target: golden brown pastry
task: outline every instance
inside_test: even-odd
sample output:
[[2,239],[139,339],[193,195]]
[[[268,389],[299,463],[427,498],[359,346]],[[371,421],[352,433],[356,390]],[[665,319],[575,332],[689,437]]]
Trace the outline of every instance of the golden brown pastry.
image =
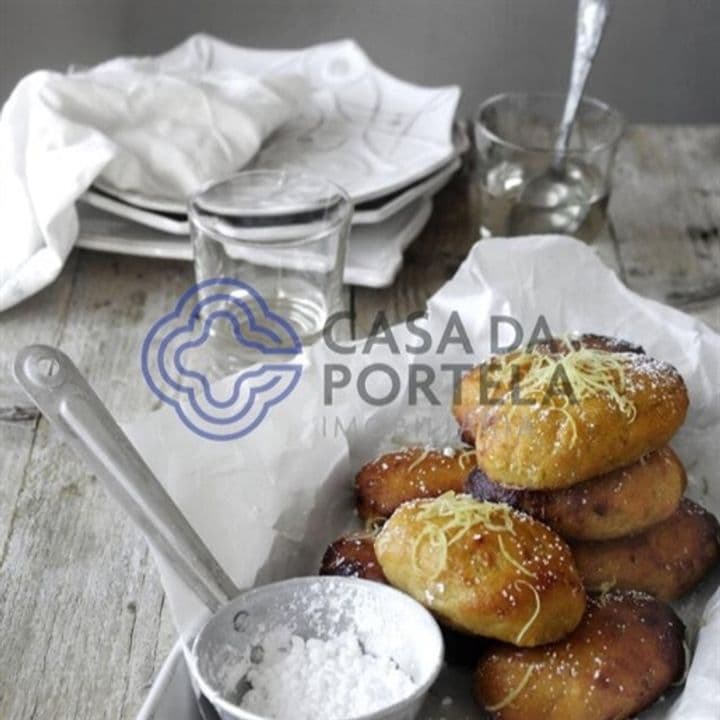
[[374,544],[374,535],[366,532],[356,532],[341,537],[332,543],[327,549],[322,559],[319,574],[357,577],[380,582],[387,582],[375,555]]
[[587,611],[579,627],[566,639],[543,647],[528,649],[518,649],[508,645],[495,646],[481,659],[476,670],[474,687],[476,700],[497,720],[619,720],[631,717],[654,702],[683,672],[685,665],[682,623],[669,606],[643,595],[614,593],[596,598],[589,598]]
[[451,449],[443,450],[414,447],[388,453],[365,465],[356,476],[356,489],[357,507],[360,517],[366,520],[389,517],[400,504],[408,500],[437,496],[449,490],[462,492],[466,477],[475,465],[474,452],[463,449]]
[[605,540],[638,533],[667,518],[677,509],[687,483],[685,470],[674,452],[667,446],[631,465],[561,490],[549,491],[515,490],[490,481],[482,471],[476,468],[468,477],[466,491],[479,500],[506,503],[546,523],[564,537],[582,540]]
[[664,446],[683,422],[688,407],[688,396],[683,380],[673,367],[638,353],[617,353],[583,346],[563,353],[553,353],[540,349],[494,357],[486,365],[489,379],[484,381],[499,383],[484,402],[473,406],[464,398],[463,389],[470,382],[479,382],[472,373],[461,382],[460,398],[456,397],[455,413],[464,430],[474,433],[478,465],[493,482],[520,489],[551,490],[564,488],[630,464],[652,451]]
[[[464,375],[455,391],[455,397],[453,403],[453,412],[460,426],[463,441],[470,445],[474,445],[476,436],[474,415],[479,405],[484,404],[488,398],[495,399],[501,397],[504,392],[510,389],[510,384],[502,381],[502,377],[498,376],[497,370],[502,367],[501,356],[493,356],[486,362],[474,368]],[[584,334],[566,339],[557,338],[550,342],[542,341],[533,346],[537,353],[567,353],[570,348],[575,349],[582,347],[613,352],[645,354],[643,348],[623,340],[595,334]],[[487,376],[492,384],[483,383],[483,376]],[[515,352],[513,356],[520,354]]]
[[720,531],[717,519],[703,508],[687,499],[683,499],[678,510],[667,519],[638,535],[601,542],[578,542],[571,545],[578,569],[589,590],[613,588],[643,591],[665,601],[676,599],[691,590],[720,559]]
[[568,547],[552,530],[535,520],[504,505],[478,502],[467,496],[449,492],[435,499],[410,501],[400,506],[385,524],[375,540],[375,550],[383,572],[391,584],[408,593],[435,613],[441,621],[462,632],[500,639],[522,646],[532,646],[557,640],[571,631],[579,622],[585,607],[584,592]]

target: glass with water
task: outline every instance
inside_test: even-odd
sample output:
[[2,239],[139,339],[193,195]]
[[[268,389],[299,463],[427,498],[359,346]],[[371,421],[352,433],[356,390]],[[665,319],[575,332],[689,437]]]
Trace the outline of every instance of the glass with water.
[[482,236],[509,236],[539,233],[567,233],[589,242],[602,231],[606,224],[612,166],[623,127],[623,120],[618,112],[598,100],[584,98],[581,103],[567,153],[563,182],[549,204],[540,208],[527,206],[530,194],[522,192],[529,181],[548,171],[553,161],[553,150],[565,99],[563,95],[509,93],[492,97],[480,106],[475,123],[475,137],[477,153],[477,177],[480,194]]

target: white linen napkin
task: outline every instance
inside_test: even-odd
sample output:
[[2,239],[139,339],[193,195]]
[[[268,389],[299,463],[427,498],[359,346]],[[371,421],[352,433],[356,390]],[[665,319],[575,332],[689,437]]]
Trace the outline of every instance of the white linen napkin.
[[234,67],[213,62],[216,55],[226,54],[233,47],[206,35],[195,35],[168,53],[154,58],[117,58],[86,71],[67,75],[42,70],[28,75],[17,85],[0,113],[0,216],[4,222],[0,242],[0,311],[45,287],[57,277],[78,235],[78,223],[74,203],[98,176],[117,189],[161,197],[184,198],[207,181],[230,173],[249,163],[265,138],[291,117],[309,90],[307,81],[296,74],[279,70],[241,72]]

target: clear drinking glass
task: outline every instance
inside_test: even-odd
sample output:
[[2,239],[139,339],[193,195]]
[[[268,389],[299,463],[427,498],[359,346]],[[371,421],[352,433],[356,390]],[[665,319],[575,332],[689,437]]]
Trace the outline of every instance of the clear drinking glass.
[[[352,210],[351,200],[343,189],[323,178],[295,170],[265,171],[259,170],[239,173],[210,185],[190,199],[189,208],[196,280],[201,303],[218,320],[208,324],[212,349],[216,358],[220,357],[225,372],[259,360],[259,346],[281,353],[298,341],[305,346],[319,339],[328,316],[343,309],[343,271]],[[236,323],[224,321],[230,315],[218,311],[218,303],[233,313]],[[238,332],[251,341],[244,345],[237,342]]]
[[[581,101],[570,142],[565,166],[568,183],[550,212],[531,214],[522,193],[528,181],[548,171],[553,159],[553,150],[566,96],[558,94],[505,93],[486,100],[479,108],[475,124],[478,181],[480,192],[481,236],[508,236],[537,232],[569,234],[588,241],[596,237],[606,224],[612,166],[624,125],[623,118],[618,112],[599,100],[586,97]],[[533,217],[532,229],[523,226],[522,218]]]

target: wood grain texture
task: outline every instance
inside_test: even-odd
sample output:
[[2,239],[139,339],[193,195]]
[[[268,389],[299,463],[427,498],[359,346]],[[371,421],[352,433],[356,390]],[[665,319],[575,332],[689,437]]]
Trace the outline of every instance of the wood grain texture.
[[[133,717],[148,685],[173,641],[160,584],[143,539],[109,500],[103,489],[42,419],[4,421],[2,436],[3,501],[3,551],[0,563],[0,632],[3,638],[0,666],[13,671],[0,673],[0,718],[54,718]],[[2,318],[3,346],[2,385],[6,395],[14,393],[7,370],[16,349],[30,342],[54,343],[68,353],[120,421],[150,409],[155,400],[143,384],[137,382],[140,344],[149,324],[189,285],[192,275],[188,265],[79,253],[70,263],[58,284]]]
[[720,126],[697,128],[659,127],[650,128],[638,127],[630,128],[620,150],[610,211],[623,277],[632,288],[644,295],[679,305],[711,299],[710,321],[717,318],[716,298],[720,290]]
[[[153,677],[173,642],[173,633],[157,576],[142,538],[107,498],[102,488],[42,420],[12,381],[9,370],[17,349],[33,341],[56,344],[72,357],[119,420],[129,419],[154,407],[154,399],[138,379],[139,346],[147,329],[193,280],[190,265],[80,252],[74,253],[56,284],[0,317],[0,638],[0,719],[134,718]],[[668,292],[666,271],[675,269],[683,252],[688,271],[698,286],[716,271],[720,256],[720,174],[720,127],[696,128],[631,127],[619,156],[611,208],[612,228],[595,244],[600,256],[636,289],[659,298]],[[393,287],[382,290],[352,288],[349,299],[356,314],[354,336],[366,334],[375,312],[383,309],[391,323],[424,308],[426,299],[451,277],[476,239],[480,212],[467,168],[436,198],[434,214],[423,233],[407,252],[405,265]],[[689,311],[720,331],[720,300],[692,307]]]

